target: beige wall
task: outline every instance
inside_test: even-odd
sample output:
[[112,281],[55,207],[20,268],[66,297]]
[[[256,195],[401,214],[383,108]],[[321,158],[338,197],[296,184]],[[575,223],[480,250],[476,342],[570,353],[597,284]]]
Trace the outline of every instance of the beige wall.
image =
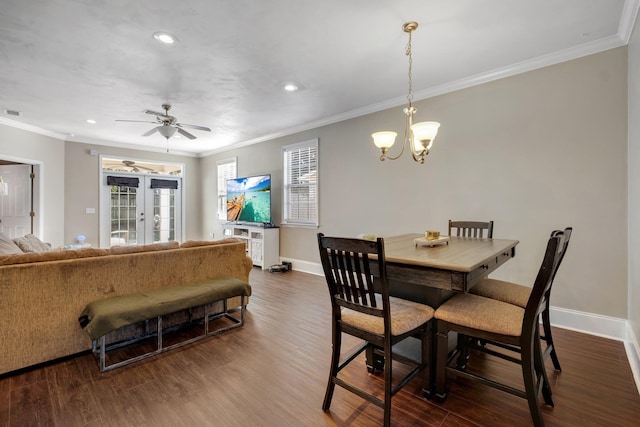
[[[354,236],[360,233],[375,233],[383,236],[434,228],[445,232],[448,218],[495,220],[495,237],[518,239],[517,257],[499,270],[495,277],[531,284],[539,267],[547,236],[553,229],[574,226],[572,243],[554,287],[553,304],[560,307],[621,318],[627,318],[627,47],[616,49],[418,102],[417,120],[436,120],[442,123],[440,133],[425,165],[420,166],[405,156],[401,160],[380,162],[369,135],[375,130],[396,129],[401,133],[404,119],[401,107],[346,121],[203,159],[203,164],[215,165],[216,159],[238,156],[239,175],[270,172],[276,177],[282,174],[280,147],[285,144],[319,137],[319,159],[320,229],[281,228],[280,256],[285,259],[318,262],[315,232]],[[215,186],[215,168],[203,167],[204,179],[209,185]],[[205,195],[204,206],[215,206],[215,195]],[[281,219],[281,199],[274,204],[275,218]],[[281,182],[274,182],[273,193],[281,192]]]
[[65,147],[64,142],[57,139],[0,124],[0,158],[8,158],[12,160],[19,160],[25,163],[38,164],[41,172],[42,193],[40,211],[36,213],[35,221],[41,221],[43,227],[39,234],[42,239],[56,246],[61,245],[64,239],[64,212],[65,160]]
[[[183,195],[186,210],[185,215],[186,228],[183,232],[183,240],[203,238],[202,232],[201,199],[202,187],[200,179],[200,160],[192,157],[177,156],[169,154],[142,151],[70,142],[66,142],[66,148],[65,165],[66,179],[64,204],[65,212],[64,243],[75,243],[75,237],[80,234],[86,235],[88,242],[97,247],[99,243],[99,214],[100,204],[99,159],[101,155],[123,157],[139,160],[144,159],[186,164]],[[96,214],[86,214],[86,208],[96,208]],[[89,154],[89,150],[96,150],[97,154],[93,156]]]
[[[640,256],[640,120],[637,119],[640,115],[640,25],[637,21],[628,47],[629,53],[629,79],[628,83],[629,105],[629,153],[628,157],[629,171],[628,177],[629,187],[629,280],[628,305],[628,321],[636,346],[640,345],[640,264],[638,260]],[[640,347],[635,349],[640,352]],[[640,358],[640,353],[635,355]]]

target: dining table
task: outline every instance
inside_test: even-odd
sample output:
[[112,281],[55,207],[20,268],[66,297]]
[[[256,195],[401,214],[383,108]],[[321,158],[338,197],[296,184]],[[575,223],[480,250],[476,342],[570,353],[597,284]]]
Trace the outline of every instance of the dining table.
[[[433,243],[426,241],[424,234],[410,234],[384,237],[384,244],[389,295],[429,305],[435,309],[455,294],[468,292],[472,287],[509,260],[515,256],[519,240],[446,236]],[[371,373],[384,367],[384,361],[369,351],[367,355],[367,367]],[[414,354],[420,350],[419,340],[407,340],[408,344],[407,348],[393,349],[404,354]],[[431,392],[431,384],[423,384],[423,393],[428,396]],[[455,335],[450,333],[450,347],[455,346]],[[432,353],[435,354],[435,338]]]

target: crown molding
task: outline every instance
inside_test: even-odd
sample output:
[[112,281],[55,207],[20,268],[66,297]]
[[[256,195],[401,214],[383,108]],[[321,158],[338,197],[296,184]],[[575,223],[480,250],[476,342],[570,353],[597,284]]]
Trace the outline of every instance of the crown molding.
[[634,27],[640,7],[640,0],[626,0],[623,6],[623,9],[618,29],[618,33],[619,37],[624,40],[625,45],[629,43]]
[[[141,151],[162,153],[167,154],[167,149],[165,145],[164,147],[158,146],[139,145],[131,143],[126,143],[96,139],[72,137],[67,137],[63,139],[68,142],[72,142],[85,144],[128,149]],[[170,145],[168,154],[173,155],[177,155],[187,157],[201,157],[201,155],[197,153],[175,150]]]
[[38,127],[27,124],[6,118],[0,117],[0,124],[38,134],[58,139],[63,140],[65,139],[65,135],[61,133],[51,131]]

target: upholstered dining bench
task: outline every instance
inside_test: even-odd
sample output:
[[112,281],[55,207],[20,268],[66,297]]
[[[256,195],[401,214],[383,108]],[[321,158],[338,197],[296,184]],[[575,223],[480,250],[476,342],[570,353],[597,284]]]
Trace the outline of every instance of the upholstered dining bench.
[[[152,290],[133,294],[109,297],[91,302],[87,305],[78,319],[81,327],[85,329],[92,341],[92,350],[98,361],[101,373],[123,366],[228,330],[242,326],[244,322],[247,297],[251,295],[251,288],[249,284],[234,278],[218,278],[199,282]],[[203,306],[203,332],[196,336],[168,346],[163,346],[163,331],[162,318],[167,315],[194,308]],[[106,352],[152,336],[157,336],[157,349],[108,365],[106,363]],[[106,338],[108,334],[141,322],[146,324],[144,333],[126,340],[107,345]],[[240,316],[232,315],[227,308],[226,299],[241,296]],[[209,323],[222,318],[228,319],[232,324],[209,331]],[[223,309],[213,314],[209,313],[209,305],[222,301]],[[149,322],[155,318],[158,326],[154,332],[149,329]]]

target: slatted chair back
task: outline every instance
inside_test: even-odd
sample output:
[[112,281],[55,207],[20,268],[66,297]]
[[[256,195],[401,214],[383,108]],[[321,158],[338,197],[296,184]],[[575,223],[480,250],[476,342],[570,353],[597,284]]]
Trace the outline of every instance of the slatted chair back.
[[449,236],[453,236],[452,232],[455,228],[455,236],[464,237],[483,238],[486,230],[486,238],[493,238],[493,221],[484,222],[476,221],[455,221],[449,220],[448,233]]
[[[319,232],[318,240],[322,265],[329,289],[334,310],[334,315],[339,315],[340,307],[346,308],[379,317],[389,318],[389,297],[385,271],[386,269],[383,238],[379,238],[375,241],[350,238],[328,237]],[[374,277],[381,290],[382,301],[376,300],[374,289]],[[372,265],[372,256],[377,262]]]
[[[535,338],[538,331],[539,315],[545,310],[551,287],[555,274],[562,258],[566,250],[565,239],[565,232],[557,230],[549,238],[542,264],[536,278],[526,306],[522,329],[522,336],[525,342],[529,342]],[[569,237],[571,232],[569,228]]]
[[555,230],[551,235],[552,237],[557,236],[563,236],[563,242],[561,250],[561,254],[552,277],[551,282],[553,283],[554,279],[559,267],[563,260],[567,250],[572,232],[572,227],[568,227],[563,230],[565,231]]

